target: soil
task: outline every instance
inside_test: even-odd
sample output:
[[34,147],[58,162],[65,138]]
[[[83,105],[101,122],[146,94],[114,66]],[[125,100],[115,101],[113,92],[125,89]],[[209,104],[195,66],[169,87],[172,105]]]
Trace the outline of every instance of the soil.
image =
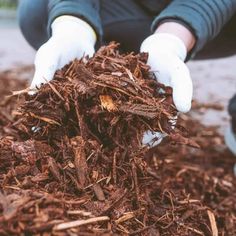
[[[236,235],[236,182],[233,174],[234,156],[227,151],[222,137],[214,127],[205,127],[197,121],[185,115],[178,118],[177,126],[174,130],[170,122],[176,115],[176,111],[172,103],[171,90],[155,82],[148,72],[148,68],[145,64],[146,55],[119,55],[112,45],[99,51],[94,58],[86,62],[75,61],[57,73],[53,81],[44,85],[32,97],[26,94],[7,96],[13,91],[26,88],[26,82],[13,78],[7,74],[1,74],[0,98],[0,187],[0,235]],[[148,129],[165,132],[169,135],[157,146],[153,148],[143,147],[141,143],[142,134]],[[194,109],[200,109],[197,104]]]

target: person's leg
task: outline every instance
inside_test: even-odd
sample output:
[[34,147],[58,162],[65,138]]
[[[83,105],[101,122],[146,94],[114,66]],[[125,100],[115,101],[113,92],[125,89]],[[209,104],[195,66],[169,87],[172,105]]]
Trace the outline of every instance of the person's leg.
[[130,51],[139,52],[140,45],[145,38],[151,34],[150,27],[154,16],[151,16],[147,11],[137,4],[135,0],[101,0],[101,15],[104,33],[104,40],[106,44],[111,41],[115,41],[121,44],[120,48],[124,51]]
[[197,54],[195,59],[207,59],[225,57],[229,56],[236,55],[236,13],[231,19],[224,27],[217,37],[206,45],[201,51]]
[[229,103],[228,110],[231,120],[230,121],[231,123],[225,133],[225,142],[228,147],[235,156],[236,154],[236,95],[235,95],[230,99]]
[[25,38],[31,46],[37,50],[40,46],[48,40],[47,28],[48,14],[47,8],[48,4],[48,0],[20,0],[18,8],[18,20],[20,28]]

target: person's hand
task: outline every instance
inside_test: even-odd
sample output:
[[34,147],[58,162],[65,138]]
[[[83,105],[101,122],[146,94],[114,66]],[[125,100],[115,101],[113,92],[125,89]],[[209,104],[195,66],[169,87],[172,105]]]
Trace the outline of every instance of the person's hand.
[[76,58],[80,59],[81,58],[88,55],[90,57],[95,53],[94,46],[96,42],[96,36],[94,30],[84,21],[72,16],[60,16],[54,20],[51,26],[52,31],[52,35],[50,39],[44,44],[40,47],[36,54],[35,61],[35,72],[30,88],[34,89],[44,83],[50,81],[53,77],[57,69],[60,69],[71,61]]
[[[173,91],[173,100],[176,107],[178,111],[183,112],[187,112],[190,110],[193,90],[192,86],[192,82],[189,71],[187,67],[184,62],[187,54],[187,49],[184,43],[176,36],[171,34],[165,33],[157,33],[150,36],[142,43],[140,51],[148,53],[148,59],[147,63],[151,69],[154,73],[158,81],[164,85],[172,87]],[[159,144],[166,135],[160,132],[155,132],[150,130],[145,132],[142,141],[143,145],[155,146]],[[173,121],[169,121],[174,129],[175,124]]]
[[183,112],[187,112],[190,110],[193,90],[192,86],[192,82],[189,71],[187,67],[184,62],[185,58],[186,58],[187,50],[183,42],[176,36],[170,34],[164,33],[157,33],[152,35],[145,39],[141,46],[140,52],[148,52],[148,59],[147,64],[151,67],[151,71],[153,71],[158,81],[159,82],[165,85],[173,88],[173,100],[176,107],[178,111]]

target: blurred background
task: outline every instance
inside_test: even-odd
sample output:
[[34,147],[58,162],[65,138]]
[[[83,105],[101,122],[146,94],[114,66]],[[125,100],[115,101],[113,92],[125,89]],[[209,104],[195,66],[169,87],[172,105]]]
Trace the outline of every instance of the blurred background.
[[[0,0],[0,71],[10,70],[17,69],[22,69],[26,66],[32,65],[34,58],[35,51],[30,47],[21,34],[18,26],[17,19],[17,6],[18,0]],[[31,74],[27,75],[27,79],[30,79]]]
[[0,0],[0,6],[2,7],[15,8],[17,5],[18,0]]
[[[219,126],[219,130],[223,132],[228,123],[227,105],[229,98],[231,98],[236,91],[236,56],[226,58],[211,60],[192,61],[188,62],[194,85],[194,99],[201,105],[199,109],[193,109],[190,114],[200,120],[205,124],[210,125]],[[4,72],[15,74],[16,78],[31,80],[33,73],[33,64],[35,52],[27,43],[22,36],[17,23],[17,0],[0,0],[0,72],[6,71]]]

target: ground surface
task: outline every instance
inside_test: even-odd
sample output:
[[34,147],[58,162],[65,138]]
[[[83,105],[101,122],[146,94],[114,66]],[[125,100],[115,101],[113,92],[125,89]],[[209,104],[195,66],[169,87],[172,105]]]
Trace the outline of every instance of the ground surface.
[[[20,32],[15,17],[15,13],[11,11],[6,12],[2,10],[0,10],[0,33],[1,37],[0,42],[0,70],[6,70],[12,68],[20,67],[23,65],[31,65],[33,61],[34,55],[34,51],[31,47],[30,48]],[[5,17],[8,16],[8,18]]]
[[[177,115],[171,104],[170,89],[164,96],[157,93],[159,85],[148,77],[145,55],[134,58],[130,56],[123,57],[114,52],[111,45],[97,53],[86,65],[76,61],[59,71],[52,82],[44,85],[34,96],[23,96],[5,96],[13,91],[26,88],[25,80],[14,79],[9,73],[0,73],[0,228],[0,235],[37,235],[41,233],[47,235],[102,235],[139,235],[143,236],[158,235],[164,236],[215,235],[236,235],[236,180],[233,174],[233,166],[235,159],[226,148],[222,136],[217,133],[215,128],[203,126],[188,115],[180,115],[174,132],[165,118]],[[147,127],[166,131],[170,135],[155,148],[151,149],[142,146],[139,141]],[[203,106],[195,103],[192,110],[196,111]],[[177,145],[176,142],[191,145]],[[186,139],[182,135],[192,137]]]

